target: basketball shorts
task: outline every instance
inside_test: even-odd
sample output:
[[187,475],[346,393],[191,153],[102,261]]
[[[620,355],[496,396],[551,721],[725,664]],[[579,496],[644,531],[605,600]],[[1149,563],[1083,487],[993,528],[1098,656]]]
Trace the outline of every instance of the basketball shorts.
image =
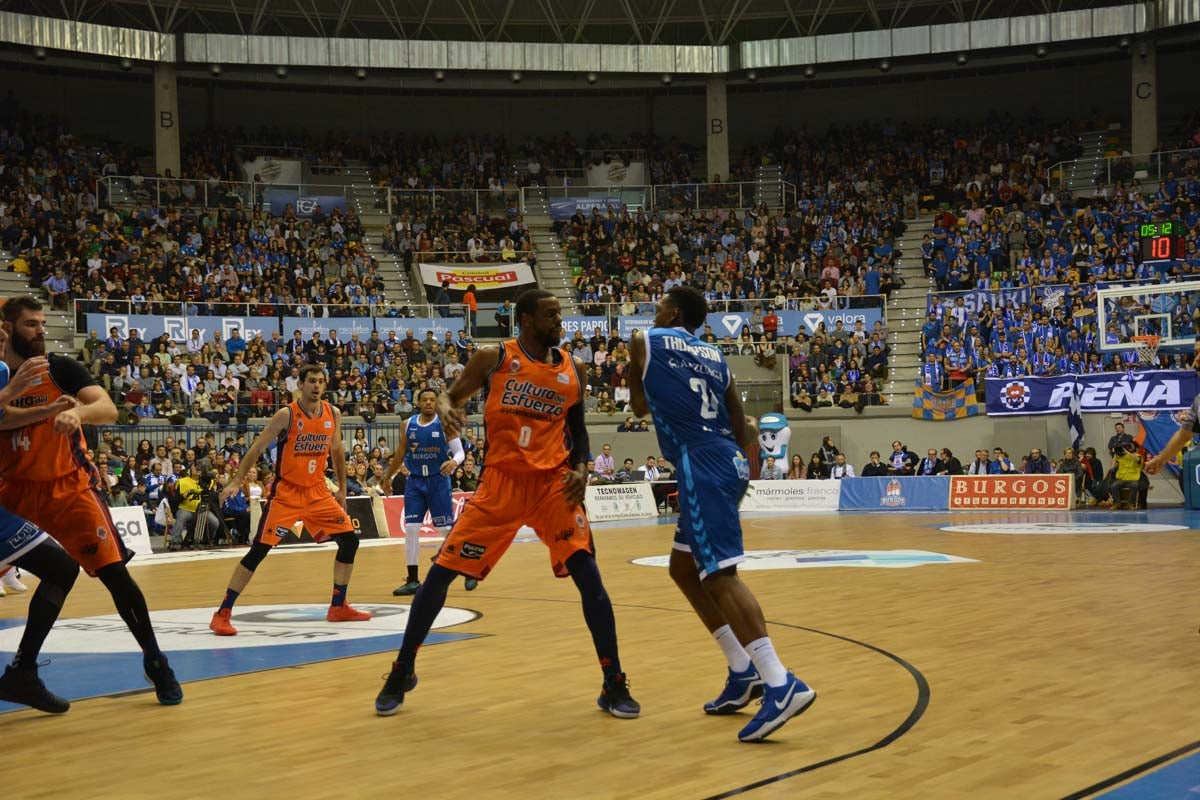
[[579,550],[595,553],[591,531],[582,506],[568,504],[562,480],[568,470],[565,466],[556,470],[525,472],[506,472],[494,467],[487,468],[482,482],[463,510],[441,547],[436,563],[470,577],[483,579],[490,573],[512,542],[519,528],[529,525],[548,549],[552,568],[556,577],[567,577],[566,561]]
[[48,534],[32,523],[11,513],[4,508],[0,508],[0,569],[5,568],[42,542],[49,539]]
[[453,524],[453,505],[450,478],[438,475],[429,477],[411,476],[407,479],[404,496],[404,524],[415,524],[423,522],[428,511],[434,527],[447,528]]
[[744,552],[738,505],[748,486],[749,466],[746,456],[731,442],[722,442],[699,448],[684,448],[679,459],[678,496],[680,514],[673,544],[674,549],[690,553],[696,563],[701,578],[744,561]]
[[120,537],[101,493],[74,475],[55,481],[28,481],[6,480],[0,483],[0,502],[10,513],[33,523],[48,533],[93,577],[102,568],[111,564],[125,562],[132,558],[133,552],[126,549]]
[[276,481],[263,510],[258,530],[253,542],[273,547],[279,544],[293,529],[297,522],[301,522],[316,542],[328,541],[331,536],[353,531],[353,521],[324,484],[320,484],[310,487],[303,487]]

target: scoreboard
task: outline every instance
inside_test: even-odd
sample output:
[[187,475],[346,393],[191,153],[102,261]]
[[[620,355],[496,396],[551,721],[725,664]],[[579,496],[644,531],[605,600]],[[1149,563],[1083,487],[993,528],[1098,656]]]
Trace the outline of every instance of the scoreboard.
[[1148,261],[1182,260],[1184,256],[1184,226],[1178,222],[1161,222],[1147,223],[1140,225],[1141,258],[1143,262]]

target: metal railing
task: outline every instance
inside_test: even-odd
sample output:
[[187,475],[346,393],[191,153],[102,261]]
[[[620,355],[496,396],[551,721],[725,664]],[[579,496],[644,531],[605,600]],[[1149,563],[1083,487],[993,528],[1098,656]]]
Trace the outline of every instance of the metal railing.
[[[159,206],[169,205],[205,208],[233,208],[241,205],[248,208],[260,206],[276,215],[284,213],[287,205],[303,216],[311,215],[314,204],[323,198],[340,198],[344,207],[349,205],[350,186],[335,184],[292,183],[287,184],[239,181],[218,181],[205,179],[163,178],[148,176],[110,176],[102,176],[97,183],[96,196],[97,206],[101,208],[149,203]],[[284,207],[267,209],[267,204],[274,199]],[[277,199],[267,196],[278,192]]]
[[[184,426],[159,423],[140,423],[136,425],[114,425],[98,427],[101,438],[105,432],[111,433],[114,439],[120,438],[121,447],[127,456],[134,456],[143,439],[148,440],[155,449],[160,445],[166,446],[169,439],[174,446],[185,450],[210,432],[214,434],[215,446],[218,451],[224,446],[226,436],[235,439],[240,435],[245,435],[247,447],[266,425],[257,423],[218,425],[208,425],[200,424]],[[381,437],[386,439],[389,446],[394,450],[399,440],[403,424],[399,421],[378,421],[370,423],[347,420],[342,429],[343,439],[347,453],[352,455],[354,446],[362,441],[355,438],[360,429],[364,432],[365,440],[370,446],[364,446],[368,456]],[[482,425],[470,420],[465,427],[478,433],[482,430]]]
[[382,195],[383,209],[392,216],[408,211],[430,211],[435,212],[473,210],[477,215],[483,211],[508,213],[517,209],[521,200],[520,191],[514,187],[471,189],[429,189],[388,186],[378,189]]
[[[1127,183],[1136,179],[1159,182],[1166,179],[1169,173],[1175,172],[1177,177],[1183,176],[1187,171],[1186,161],[1200,161],[1200,147],[1147,153],[1101,157],[1097,159],[1084,158],[1056,163],[1050,169],[1050,174],[1058,190],[1067,188],[1072,178],[1091,167],[1090,185],[1098,188],[1111,186],[1119,181]],[[1137,173],[1143,169],[1146,173],[1145,177],[1137,178]]]
[[579,199],[591,202],[583,203],[583,212],[589,217],[593,207],[599,208],[601,212],[646,209],[705,210],[715,208],[747,208],[764,202],[770,207],[787,207],[795,205],[798,197],[796,186],[788,181],[744,181],[740,182],[655,184],[639,186],[542,186],[521,188],[520,208],[523,213],[527,213],[530,192],[542,196],[551,204],[556,200]]

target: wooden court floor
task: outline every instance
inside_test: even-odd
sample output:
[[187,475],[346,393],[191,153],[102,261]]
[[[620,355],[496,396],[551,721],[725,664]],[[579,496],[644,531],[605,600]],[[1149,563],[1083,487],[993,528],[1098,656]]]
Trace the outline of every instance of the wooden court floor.
[[[445,630],[479,637],[423,647],[418,663],[419,684],[396,717],[378,718],[371,707],[399,636],[378,639],[376,653],[186,682],[184,705],[160,708],[146,691],[80,700],[61,718],[20,710],[0,715],[10,762],[0,785],[11,798],[652,798],[1061,798],[1200,739],[1200,543],[1194,530],[1149,533],[1028,535],[944,532],[939,526],[977,523],[1157,521],[1156,514],[1009,515],[993,514],[830,515],[747,519],[746,547],[801,566],[878,551],[915,550],[975,560],[897,568],[844,566],[746,571],[785,663],[820,692],[816,705],[762,745],[735,741],[746,716],[706,717],[700,706],[720,690],[725,668],[719,652],[661,568],[631,561],[667,553],[672,528],[665,525],[598,529],[599,562],[616,609],[623,663],[644,713],[637,721],[616,720],[595,708],[600,679],[574,587],[552,577],[544,549],[536,541],[514,545],[494,574],[472,594],[452,585],[447,606],[479,612],[478,618]],[[172,632],[209,646],[205,624],[235,562],[221,559],[144,566],[133,571],[157,613],[194,608],[191,624],[171,623]],[[327,603],[333,550],[268,557],[238,606]],[[391,595],[403,572],[403,547],[361,548],[350,601],[367,608],[406,602]],[[68,619],[113,613],[99,583],[82,578],[64,611]],[[23,597],[0,599],[0,617],[23,616]],[[51,653],[43,673],[52,689],[66,690]],[[107,634],[125,645],[133,641],[119,628]]]

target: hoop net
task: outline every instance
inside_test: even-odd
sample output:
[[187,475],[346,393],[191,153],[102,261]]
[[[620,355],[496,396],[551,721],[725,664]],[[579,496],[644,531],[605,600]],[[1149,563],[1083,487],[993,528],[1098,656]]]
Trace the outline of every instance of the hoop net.
[[1139,363],[1144,364],[1152,364],[1157,363],[1157,352],[1161,337],[1157,335],[1138,335],[1131,337],[1131,341],[1135,342],[1137,346],[1136,351],[1139,357]]

